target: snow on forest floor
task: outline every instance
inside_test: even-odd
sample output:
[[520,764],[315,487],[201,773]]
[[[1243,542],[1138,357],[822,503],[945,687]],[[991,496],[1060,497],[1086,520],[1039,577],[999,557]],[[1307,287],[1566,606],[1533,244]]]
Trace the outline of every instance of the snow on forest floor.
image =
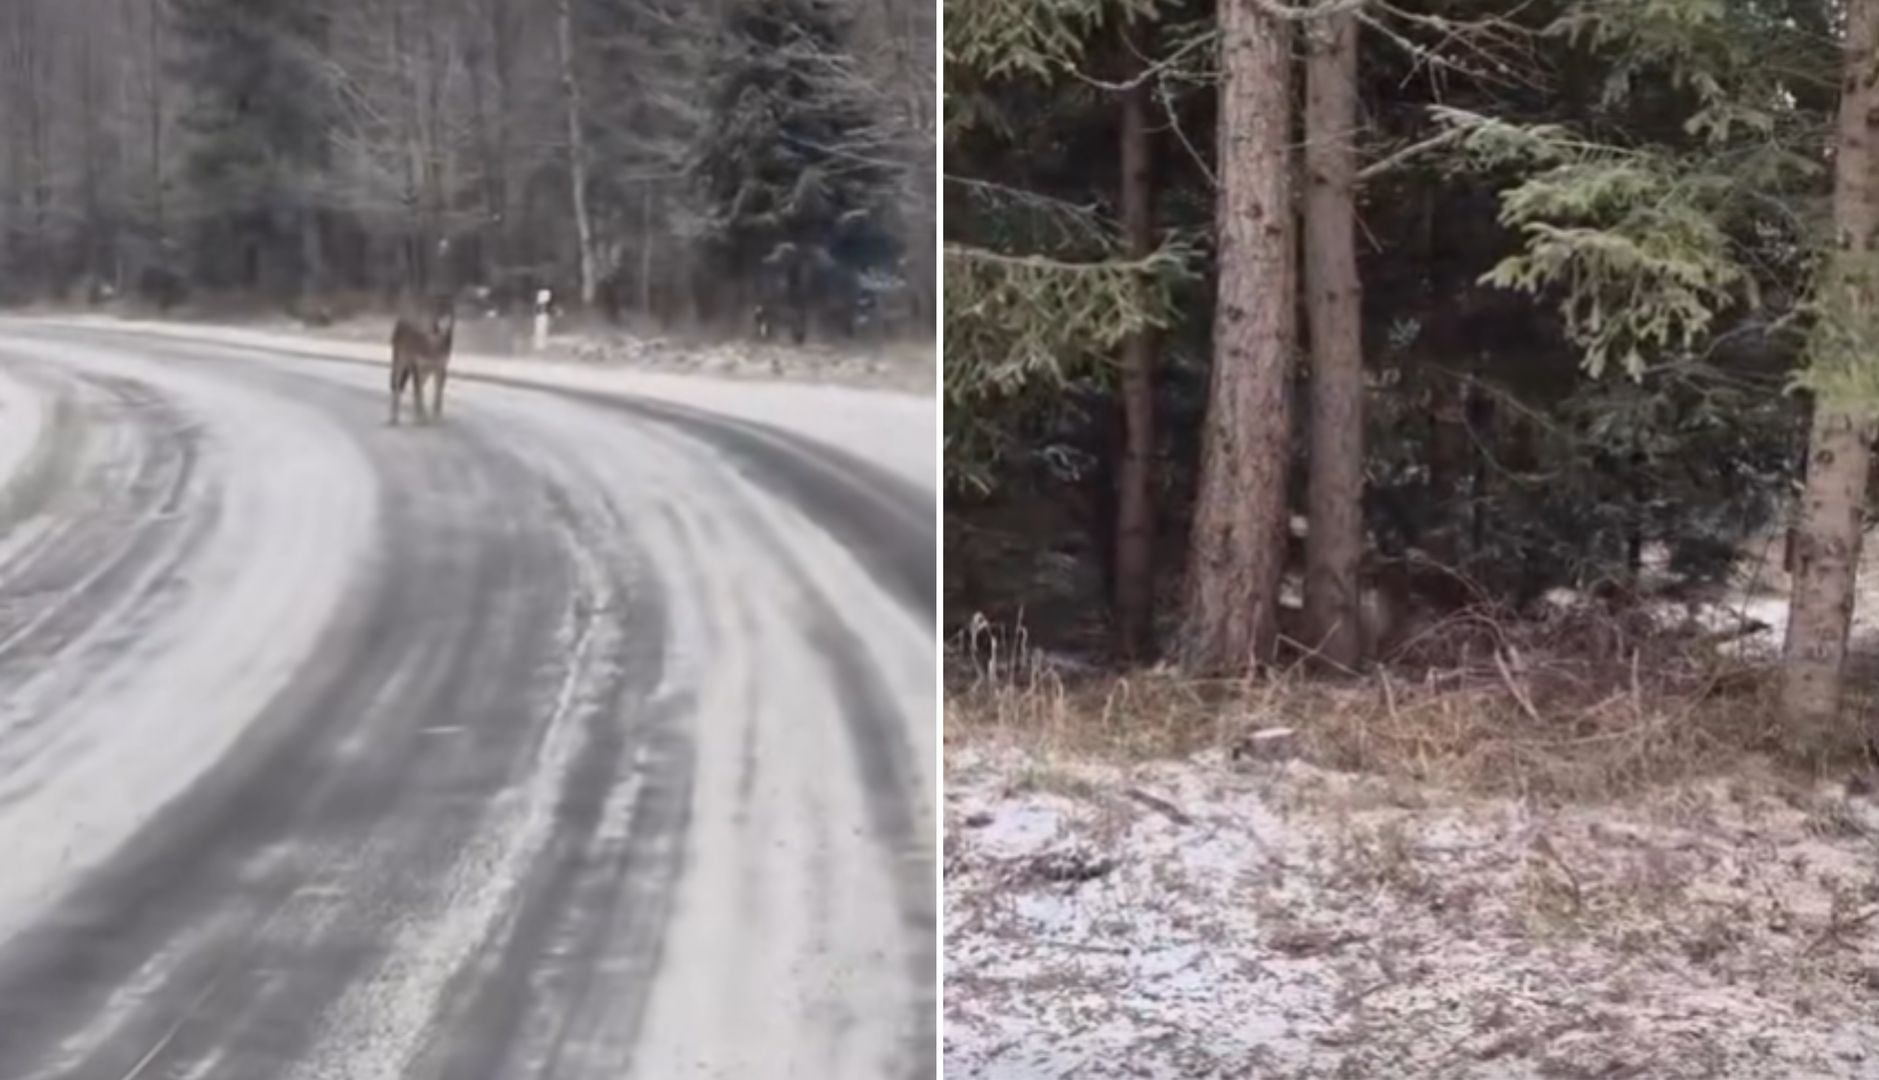
[[1837,789],[1804,790],[1759,768],[1616,805],[1561,807],[1466,797],[1289,762],[1235,761],[1213,751],[1188,761],[1126,766],[1079,763],[1001,747],[988,738],[948,748],[944,895],[944,1075],[992,1080],[1313,1077],[1879,1077],[1879,808]]

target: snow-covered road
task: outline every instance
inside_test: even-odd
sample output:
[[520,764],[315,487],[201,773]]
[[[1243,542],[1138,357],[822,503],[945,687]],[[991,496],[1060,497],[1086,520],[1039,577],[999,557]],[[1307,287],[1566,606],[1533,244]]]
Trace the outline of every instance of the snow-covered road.
[[666,386],[466,357],[456,366],[441,426],[387,428],[383,358],[343,348],[69,323],[0,321],[0,1080],[153,1078],[920,1077],[933,1075],[935,714],[933,402],[851,392],[678,381]]

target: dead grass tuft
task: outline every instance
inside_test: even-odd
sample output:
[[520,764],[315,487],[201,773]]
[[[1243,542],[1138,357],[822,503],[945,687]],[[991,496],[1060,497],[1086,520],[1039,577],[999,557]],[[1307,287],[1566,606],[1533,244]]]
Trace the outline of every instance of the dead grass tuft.
[[1283,740],[1258,740],[1260,758],[1272,747],[1322,766],[1482,794],[1557,801],[1603,801],[1726,771],[1748,759],[1767,759],[1788,767],[1852,766],[1862,759],[1852,728],[1798,739],[1774,727],[1774,668],[1765,662],[1732,654],[1687,628],[1653,629],[1633,615],[1581,611],[1550,621],[1514,623],[1472,611],[1426,631],[1385,664],[1364,675],[1318,679],[1296,664],[1257,680],[1194,680],[1163,669],[1119,675],[1078,668],[1031,649],[1021,628],[1000,628],[978,620],[950,645],[946,719],[948,746],[977,738],[1018,745],[1046,759],[1059,755],[1127,762],[1186,756],[1209,749],[1239,755],[1255,732],[1291,731]]
[[960,739],[988,739],[1024,746],[1044,758],[1067,757],[1133,761],[1180,757],[1222,743],[1232,734],[1225,726],[1234,719],[1233,705],[1244,693],[1243,684],[1189,679],[1165,670],[1118,675],[1081,670],[1032,648],[1023,626],[999,627],[977,618],[948,648],[948,685],[945,708],[945,737],[949,747]]

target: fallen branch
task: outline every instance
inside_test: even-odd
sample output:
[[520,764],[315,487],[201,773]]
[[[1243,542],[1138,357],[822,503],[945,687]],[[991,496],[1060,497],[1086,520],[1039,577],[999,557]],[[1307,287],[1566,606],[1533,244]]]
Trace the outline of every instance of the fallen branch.
[[1158,812],[1178,825],[1186,826],[1193,824],[1193,818],[1171,802],[1138,788],[1130,788],[1125,792],[1129,797]]
[[1507,665],[1502,649],[1496,648],[1493,652],[1496,667],[1507,689],[1528,717],[1537,725],[1544,726],[1544,721],[1530,699],[1518,685]]

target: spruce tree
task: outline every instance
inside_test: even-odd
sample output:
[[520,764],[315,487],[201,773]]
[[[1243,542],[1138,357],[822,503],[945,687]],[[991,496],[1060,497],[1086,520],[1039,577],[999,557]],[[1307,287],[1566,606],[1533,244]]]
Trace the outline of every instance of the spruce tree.
[[705,203],[705,232],[721,270],[736,284],[733,294],[760,292],[766,304],[781,307],[800,338],[810,305],[849,307],[861,274],[893,265],[899,254],[883,213],[891,195],[891,166],[869,153],[874,120],[864,102],[846,92],[845,16],[828,0],[745,0],[729,17],[711,79],[709,124],[693,165]]
[[184,174],[198,206],[198,225],[212,240],[199,246],[205,265],[197,268],[202,279],[211,284],[252,288],[279,281],[275,260],[298,266],[318,173],[324,162],[331,119],[313,69],[329,20],[321,6],[293,0],[173,0],[174,27],[183,48],[174,73],[189,92],[182,123],[190,136]]

